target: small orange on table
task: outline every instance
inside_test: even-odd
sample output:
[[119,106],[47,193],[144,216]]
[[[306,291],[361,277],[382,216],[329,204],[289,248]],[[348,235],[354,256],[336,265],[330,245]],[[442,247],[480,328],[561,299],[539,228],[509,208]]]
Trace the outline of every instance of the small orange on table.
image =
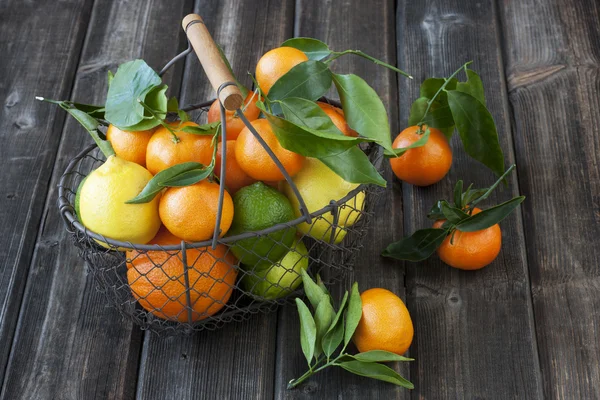
[[362,301],[362,316],[353,337],[353,341],[360,352],[365,352],[373,350],[384,350],[401,355],[405,353],[411,345],[414,333],[413,324],[409,313],[403,301],[396,295],[388,290],[380,288],[375,288],[364,291],[360,296]]
[[[420,131],[425,132],[428,128],[430,131],[430,135],[426,144],[420,147],[409,149],[401,156],[390,159],[390,164],[395,175],[400,179],[408,183],[418,186],[428,186],[438,182],[448,173],[452,163],[452,151],[445,135],[438,129],[423,126]],[[396,138],[393,143],[393,148],[406,148],[423,137],[420,133],[419,126],[411,126],[402,131]]]
[[[181,322],[191,322],[201,320],[213,315],[222,309],[228,301],[234,289],[237,272],[234,267],[238,261],[228,252],[227,246],[219,245],[214,251],[209,247],[196,249],[192,248],[186,250],[189,283],[190,287],[191,317],[190,321],[184,271],[181,255],[175,251],[149,251],[145,253],[134,251],[127,251],[127,278],[132,294],[142,307],[159,318]],[[181,239],[162,228],[150,243],[164,246],[181,243]]]
[[[254,136],[247,126],[240,133],[236,141],[235,152],[237,162],[243,171],[251,177],[257,180],[270,181],[280,181],[284,179],[284,175],[260,143]],[[277,157],[289,175],[293,176],[299,172],[303,165],[305,157],[282,147],[274,133],[269,123],[266,119],[258,119],[250,123]]]
[[[212,238],[216,224],[218,208],[219,184],[205,180],[192,185],[183,187],[170,187],[162,195],[159,205],[159,216],[165,227],[174,235],[189,242],[198,242]],[[229,230],[233,219],[233,202],[229,193],[225,190],[223,201],[222,217],[220,225],[221,237]]]
[[117,156],[121,158],[138,164],[142,166],[146,167],[146,149],[155,129],[139,131],[124,131],[111,124],[107,127],[106,138],[111,144]]
[[[226,110],[226,136],[227,140],[235,140],[245,125],[239,116],[238,116],[236,111],[232,111]],[[249,92],[243,104],[242,108],[244,116],[250,121],[256,120],[259,116],[260,110],[256,105],[256,103],[259,99],[258,95],[254,92]],[[209,123],[217,122],[221,120],[220,111],[220,103],[217,98],[212,104],[207,114],[208,122]]]
[[198,135],[191,133],[184,132],[182,129],[187,126],[199,126],[190,120],[182,123],[177,122],[169,125],[173,132],[162,126],[157,128],[149,142],[146,153],[146,165],[148,170],[154,175],[161,171],[178,164],[188,162],[198,162],[204,165],[209,165],[212,160],[213,149],[212,140],[212,136],[206,135]]
[[[471,232],[462,232],[457,230],[452,234],[446,237],[437,251],[440,258],[443,262],[455,268],[466,270],[475,270],[480,269],[488,265],[495,260],[501,250],[502,238],[501,230],[498,223],[488,228],[482,230]],[[446,220],[440,220],[433,223],[433,228],[440,228]],[[472,210],[473,215],[482,211],[478,208]]]
[[257,63],[255,76],[258,84],[263,94],[267,95],[275,82],[295,66],[309,60],[305,53],[295,48],[289,47],[280,47],[271,50],[264,54]]

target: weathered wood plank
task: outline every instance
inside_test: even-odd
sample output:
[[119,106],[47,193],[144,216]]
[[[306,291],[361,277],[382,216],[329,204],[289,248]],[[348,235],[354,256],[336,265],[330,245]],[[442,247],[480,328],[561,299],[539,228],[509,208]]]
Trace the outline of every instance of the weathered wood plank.
[[0,344],[0,381],[1,385],[18,315],[23,292],[48,188],[48,182],[59,141],[59,135],[64,119],[64,113],[37,102],[34,97],[40,93],[61,97],[67,96],[70,90],[90,14],[92,1],[69,1],[59,4],[51,1],[25,4],[21,1],[5,1],[0,4],[0,50],[4,58],[0,66],[0,95],[3,105],[0,115],[0,183],[2,190],[0,197],[0,226],[4,227],[0,245]]
[[[386,0],[366,2],[326,2],[311,0],[297,1],[295,36],[308,36],[323,40],[335,50],[360,49],[377,58],[395,64],[395,37],[394,2]],[[296,307],[289,306],[280,310],[279,317],[275,394],[275,398],[319,398],[323,399],[338,398],[375,399],[408,398],[410,392],[393,385],[355,376],[340,369],[330,368],[318,374],[292,392],[286,389],[287,382],[302,375],[307,367],[299,342],[299,327]],[[402,232],[401,191],[399,187],[393,188],[389,165],[386,165],[385,176],[391,186],[381,195],[369,232],[365,238],[364,247],[357,255],[353,272],[339,285],[342,290],[349,289],[353,282],[357,280],[361,291],[374,287],[385,287],[404,298],[404,269],[378,256],[385,244],[398,239]],[[397,80],[396,74],[361,58],[353,56],[346,56],[335,61],[334,70],[341,73],[354,73],[364,78],[377,92],[388,110],[392,133],[398,129]],[[409,378],[408,365],[396,366],[402,375]],[[341,290],[335,290],[338,299]]]
[[[70,158],[92,141],[73,119],[68,119],[64,127],[45,208],[45,212],[30,271],[1,397],[5,399],[32,398],[62,398],[77,399],[134,398],[142,332],[129,322],[122,320],[116,310],[107,307],[103,295],[97,292],[65,230],[56,206],[57,182]],[[77,71],[73,92],[54,92],[49,84],[36,89],[38,81],[34,79],[24,85],[25,92],[51,97],[66,98],[70,96],[82,102],[101,103],[105,97],[107,68],[114,70],[119,63],[142,56],[154,67],[160,67],[178,51],[177,46],[183,36],[179,24],[182,17],[193,8],[191,2],[179,2],[175,5],[157,1],[116,2],[99,0],[95,3],[82,56]],[[40,129],[35,137],[29,135],[27,143],[46,143],[60,138],[60,130]],[[41,74],[61,66],[60,58],[53,54],[53,58],[37,66]],[[53,106],[40,104],[32,118],[44,118],[50,111],[64,113]],[[42,16],[56,25],[69,22],[56,20],[50,9]],[[76,60],[66,59],[71,69],[77,65]],[[54,82],[55,77],[43,75],[50,82]],[[181,76],[174,83],[176,93]],[[48,49],[43,49],[40,54],[48,54]],[[58,39],[49,37],[50,44]],[[47,149],[49,153],[54,154],[55,149]]]
[[[204,331],[190,338],[160,338],[150,334],[145,338],[138,382],[137,396],[142,399],[171,398],[272,398],[275,352],[276,314],[255,316],[247,322],[230,324],[217,331]],[[260,55],[292,35],[293,21],[293,2],[239,2],[231,0],[221,2],[197,1],[196,10],[204,19],[215,40],[222,45],[237,76],[246,84],[252,85],[245,72],[253,71]],[[188,104],[215,97],[197,59],[191,55],[186,66],[180,104]]]
[[540,3],[530,1],[508,2],[500,7],[506,53],[505,65],[511,103],[515,121],[515,142],[521,191],[528,197],[524,206],[525,234],[533,297],[533,301],[544,393],[546,398],[581,399],[600,398],[600,367],[597,361],[600,357],[600,250],[597,245],[600,229],[600,155],[600,97],[600,31],[598,27],[600,7],[596,0],[575,2],[555,1]]
[[[408,302],[415,324],[415,342],[411,354],[416,359],[411,368],[411,376],[416,387],[413,396],[421,398],[538,398],[542,396],[523,232],[520,210],[502,222],[503,250],[495,263],[479,271],[459,271],[444,265],[435,255],[430,261],[414,264],[406,262]],[[415,75],[415,82],[399,81],[401,126],[406,126],[411,102],[418,97],[419,84],[426,77],[447,76],[468,60],[474,60],[472,67],[481,74],[486,90],[487,104],[495,119],[507,165],[514,163],[514,155],[502,64],[497,17],[493,1],[467,2],[455,1],[399,1],[397,16],[399,65]],[[436,200],[452,197],[452,187],[459,178],[483,188],[495,180],[493,174],[479,163],[468,158],[460,146],[459,138],[456,134],[452,141],[454,160],[450,174],[436,185],[428,188],[419,188],[404,184],[405,234],[411,233],[416,229],[431,226],[425,215]],[[517,179],[513,176],[508,190],[498,190],[486,204],[491,204],[508,199],[518,192]]]

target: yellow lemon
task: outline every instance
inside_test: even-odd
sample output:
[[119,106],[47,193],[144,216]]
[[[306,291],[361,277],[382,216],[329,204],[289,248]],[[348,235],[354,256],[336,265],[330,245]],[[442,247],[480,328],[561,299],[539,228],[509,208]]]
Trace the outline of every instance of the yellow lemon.
[[[328,205],[331,200],[340,200],[359,185],[344,180],[319,160],[312,158],[307,158],[302,169],[292,179],[304,200],[308,209],[311,213],[319,210]],[[359,219],[364,203],[364,192],[360,192],[338,208],[339,218],[334,241],[337,245],[343,240],[347,232],[347,228],[353,225]],[[303,223],[297,226],[299,231],[306,233],[316,239],[329,241],[334,217],[331,213],[327,213],[313,220],[312,224]],[[285,181],[282,186],[283,191],[291,202],[297,217],[301,215],[299,202],[289,184]]]
[[89,174],[79,192],[79,218],[84,226],[94,232],[111,239],[139,244],[144,244],[150,241],[157,233],[161,224],[158,213],[159,195],[148,203],[136,204],[126,204],[127,201],[137,196],[140,192],[152,178],[152,174],[142,166],[115,156],[110,156],[104,164]]

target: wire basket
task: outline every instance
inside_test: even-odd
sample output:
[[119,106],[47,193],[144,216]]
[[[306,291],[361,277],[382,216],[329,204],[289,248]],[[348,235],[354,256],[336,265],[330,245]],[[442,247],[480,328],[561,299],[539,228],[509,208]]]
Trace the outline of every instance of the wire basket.
[[[194,243],[182,242],[164,245],[141,245],[112,240],[89,230],[78,220],[75,207],[77,189],[84,178],[103,163],[105,158],[96,146],[92,144],[71,160],[59,182],[58,207],[74,242],[96,281],[98,290],[104,293],[108,303],[112,305],[125,317],[146,330],[165,335],[188,334],[205,329],[215,330],[232,321],[242,321],[257,313],[274,311],[279,305],[291,301],[302,293],[300,271],[305,268],[313,276],[320,276],[324,285],[331,285],[341,279],[352,269],[356,253],[361,247],[378,195],[382,189],[374,185],[361,185],[340,199],[333,199],[320,210],[309,213],[296,187],[284,169],[280,168],[298,198],[303,214],[298,218],[263,230],[222,237],[217,230],[221,212],[217,215],[216,229],[212,239]],[[372,143],[362,143],[361,147],[378,170],[382,167],[383,152],[382,148]],[[194,120],[200,120],[212,101],[182,108],[192,112]],[[219,211],[222,205],[226,152],[223,147],[220,188]],[[160,76],[175,62],[191,52],[191,46],[163,67]],[[222,132],[225,133],[225,111],[221,103]],[[232,82],[225,82],[218,87],[217,96]],[[277,159],[265,143],[261,143],[277,164]],[[252,259],[251,266],[239,262],[240,257],[243,261]],[[251,131],[253,127],[242,118]],[[221,146],[227,142],[223,136]]]

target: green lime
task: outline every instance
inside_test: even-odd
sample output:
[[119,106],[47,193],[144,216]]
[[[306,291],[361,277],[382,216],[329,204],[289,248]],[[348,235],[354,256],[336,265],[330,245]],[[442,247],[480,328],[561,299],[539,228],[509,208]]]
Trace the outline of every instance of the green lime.
[[[261,182],[257,182],[239,190],[234,196],[233,201],[235,210],[232,224],[228,232],[228,237],[248,232],[263,230],[277,224],[283,223],[293,220],[295,216],[291,203],[283,194]],[[238,241],[232,246],[232,250],[240,262],[250,267],[256,266],[263,267],[272,264],[283,257],[288,251],[293,243],[296,231],[295,226],[258,237],[252,237]]]
[[279,261],[267,267],[254,271],[254,274],[245,276],[242,280],[242,285],[244,289],[260,299],[267,300],[272,300],[280,298],[290,294],[302,283],[301,271],[307,269],[309,264],[308,253],[306,247],[302,241],[298,239],[294,244],[291,250]]

